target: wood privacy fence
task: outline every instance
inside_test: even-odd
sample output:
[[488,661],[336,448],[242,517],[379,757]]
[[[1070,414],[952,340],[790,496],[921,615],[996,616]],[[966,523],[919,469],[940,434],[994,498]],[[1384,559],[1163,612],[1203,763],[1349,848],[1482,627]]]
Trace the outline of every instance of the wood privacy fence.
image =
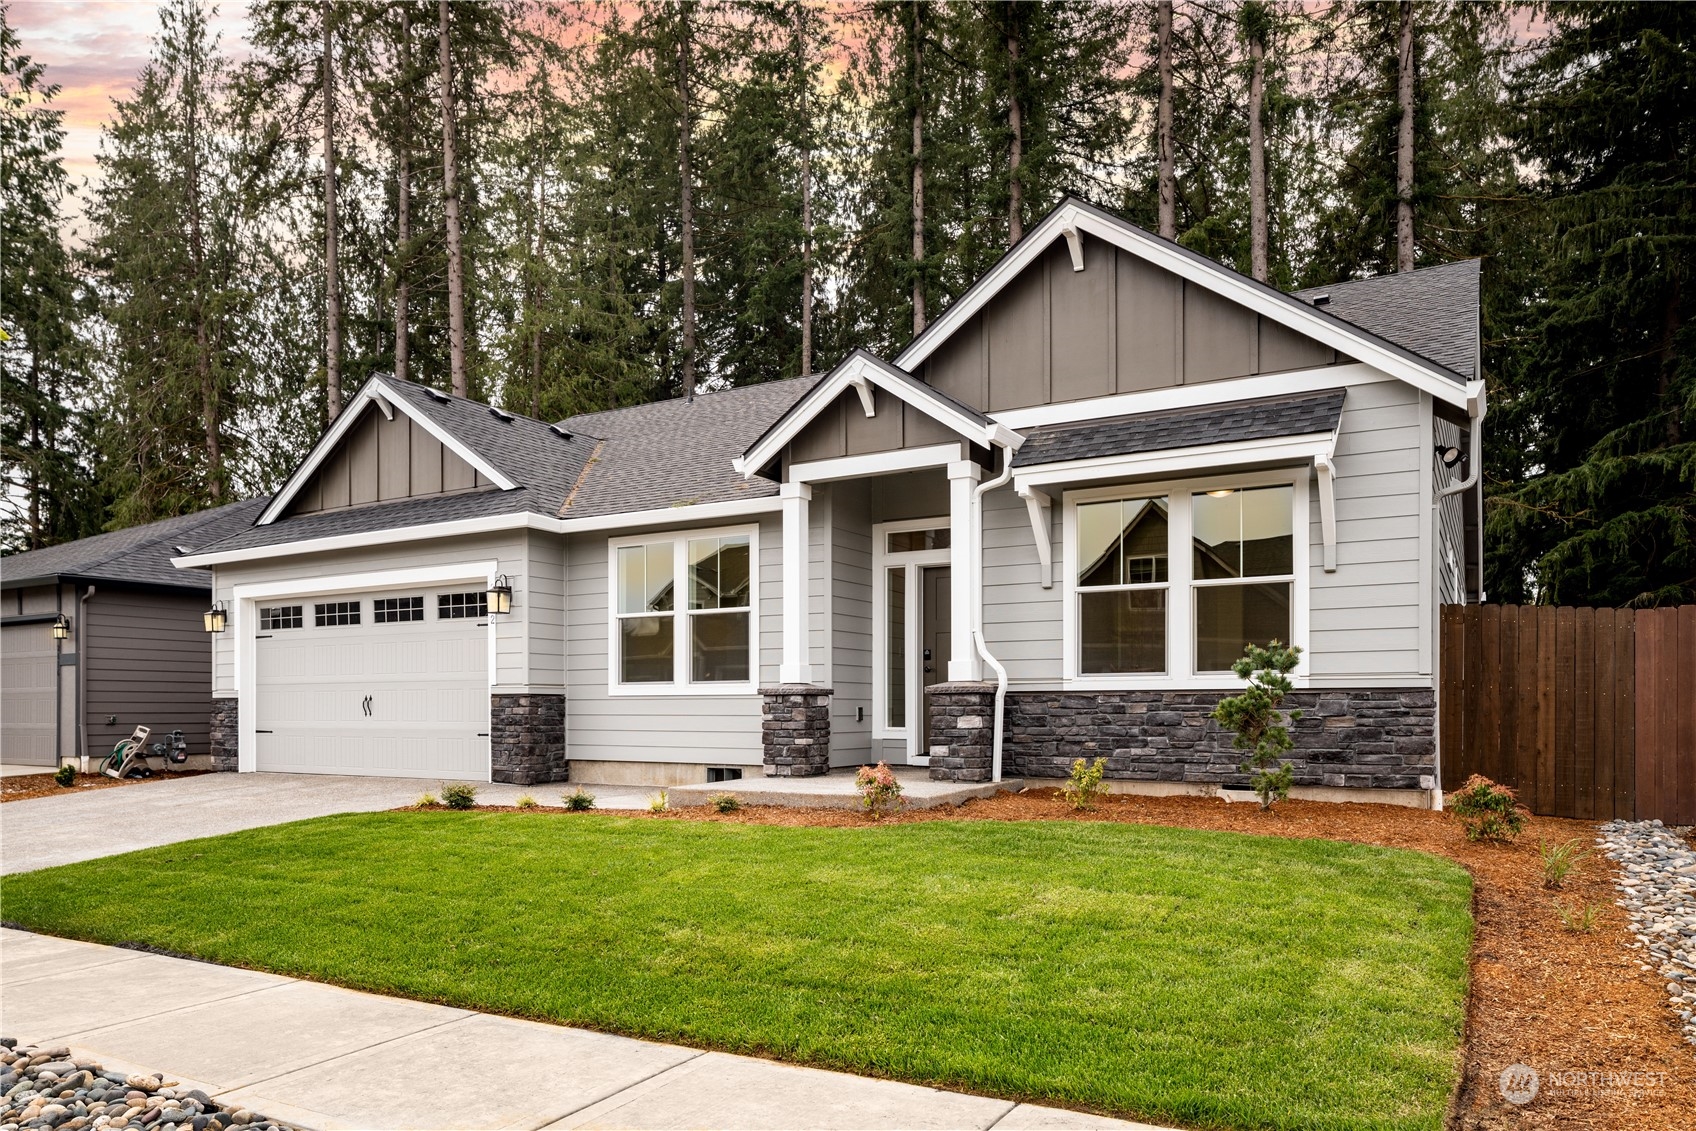
[[1696,825],[1696,605],[1650,611],[1538,606],[1450,605],[1441,610],[1440,717],[1442,787],[1452,791],[1475,772],[1515,788],[1522,802],[1538,814],[1583,819],[1660,819],[1669,824]]

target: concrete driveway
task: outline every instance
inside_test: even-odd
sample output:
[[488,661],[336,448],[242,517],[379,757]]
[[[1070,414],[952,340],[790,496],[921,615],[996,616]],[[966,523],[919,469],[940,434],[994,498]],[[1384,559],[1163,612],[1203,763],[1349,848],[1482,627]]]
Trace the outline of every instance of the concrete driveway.
[[[0,810],[0,874],[16,873],[253,828],[345,812],[382,811],[411,803],[425,792],[440,793],[440,780],[261,773],[218,773],[4,803]],[[527,792],[543,804],[558,804],[560,794],[576,787],[571,785],[520,786],[480,784],[478,801],[489,804],[510,804]],[[628,787],[589,787],[601,808],[647,808],[649,791]]]

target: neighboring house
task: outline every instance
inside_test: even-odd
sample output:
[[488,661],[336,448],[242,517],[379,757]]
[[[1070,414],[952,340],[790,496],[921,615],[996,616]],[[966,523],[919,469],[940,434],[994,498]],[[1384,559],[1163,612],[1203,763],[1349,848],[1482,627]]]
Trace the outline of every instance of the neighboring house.
[[[211,569],[231,627],[216,640],[213,690],[230,768],[518,781],[693,782],[761,773],[801,774],[880,759],[966,780],[1063,775],[1075,756],[1108,756],[1109,778],[1187,790],[1238,779],[1239,757],[1206,719],[1245,644],[1277,638],[1301,645],[1295,778],[1303,787],[1358,786],[1422,804],[1435,788],[1435,649],[1439,603],[1479,599],[1477,440],[1485,403],[1478,356],[1478,267],[1471,261],[1287,296],[1076,200],[1067,200],[894,359],[856,352],[823,378],[792,379],[544,424],[389,378],[369,381],[252,528],[177,562]],[[1004,739],[996,757],[996,689],[1005,672]],[[510,591],[510,613],[490,612],[487,595]]]
[[84,753],[99,759],[139,724],[151,727],[156,738],[181,728],[194,765],[206,766],[209,747],[211,644],[202,619],[211,601],[210,579],[202,572],[174,569],[170,559],[251,526],[265,500],[250,500],[0,559],[0,653],[4,653],[3,715],[0,719],[0,762],[51,767]]

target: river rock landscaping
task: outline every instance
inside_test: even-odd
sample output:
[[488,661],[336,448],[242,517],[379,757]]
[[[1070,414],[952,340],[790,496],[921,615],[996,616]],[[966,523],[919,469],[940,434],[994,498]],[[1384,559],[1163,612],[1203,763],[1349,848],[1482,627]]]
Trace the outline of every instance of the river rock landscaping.
[[1641,823],[1616,820],[1603,825],[1599,840],[1606,854],[1620,865],[1618,905],[1626,910],[1638,948],[1645,952],[1642,969],[1664,976],[1668,1003],[1678,1014],[1685,1039],[1696,1045],[1696,849],[1658,820]]
[[129,1127],[151,1131],[220,1131],[239,1126],[259,1131],[292,1131],[291,1126],[242,1109],[226,1109],[197,1089],[180,1089],[162,1074],[127,1074],[103,1069],[98,1063],[85,1058],[73,1058],[69,1047],[40,1048],[18,1045],[14,1037],[0,1040],[0,1131],[18,1131],[25,1128],[51,1128],[57,1131],[79,1131],[84,1128],[118,1131]]

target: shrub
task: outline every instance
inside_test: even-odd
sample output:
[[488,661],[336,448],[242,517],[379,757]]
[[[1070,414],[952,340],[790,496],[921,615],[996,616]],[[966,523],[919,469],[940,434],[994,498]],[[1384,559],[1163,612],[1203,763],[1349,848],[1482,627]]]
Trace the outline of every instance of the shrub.
[[1091,764],[1081,758],[1074,760],[1068,780],[1060,792],[1076,811],[1093,809],[1097,800],[1104,794],[1103,781],[1107,765],[1106,758],[1096,758]]
[[728,814],[738,811],[742,806],[740,799],[734,794],[725,792],[716,794],[709,798],[709,805],[720,814]]
[[466,782],[445,783],[442,787],[442,800],[448,808],[456,810],[468,810],[474,807],[478,790],[474,784]]
[[436,807],[440,804],[437,797],[433,793],[426,792],[421,795],[415,803],[418,808],[432,808]]
[[[1293,688],[1288,674],[1297,666],[1302,649],[1273,640],[1267,648],[1249,644],[1243,657],[1235,662],[1231,670],[1248,684],[1241,694],[1222,699],[1210,715],[1219,725],[1234,732],[1233,747],[1248,753],[1240,771],[1250,775],[1263,810],[1287,798],[1292,781],[1292,768],[1281,757],[1293,744],[1278,707]],[[1290,711],[1289,720],[1300,719],[1302,711]]]
[[662,790],[658,793],[649,799],[649,810],[656,813],[667,811],[669,808],[668,796],[666,791]]
[[856,785],[862,794],[862,804],[865,810],[876,819],[904,805],[902,786],[886,762],[880,761],[875,767],[861,766],[856,775]]
[[1525,810],[1519,805],[1514,790],[1475,773],[1446,799],[1447,807],[1462,820],[1467,840],[1505,842],[1513,840],[1522,832],[1526,822]]
[[528,794],[524,794],[519,797],[515,803],[516,808],[523,810],[530,810],[538,807],[538,803],[534,797]]
[[586,811],[594,809],[596,805],[596,797],[579,786],[573,792],[561,795],[565,806],[569,811]]
[[1579,907],[1570,908],[1562,904],[1556,904],[1557,913],[1565,930],[1577,933],[1590,933],[1597,927],[1602,909],[1594,903],[1587,903]]
[[1575,866],[1592,854],[1581,846],[1581,841],[1575,838],[1551,847],[1539,838],[1539,850],[1544,872],[1544,888],[1559,889]]
[[72,763],[63,763],[54,773],[53,777],[56,784],[62,787],[71,787],[74,783],[76,771]]

